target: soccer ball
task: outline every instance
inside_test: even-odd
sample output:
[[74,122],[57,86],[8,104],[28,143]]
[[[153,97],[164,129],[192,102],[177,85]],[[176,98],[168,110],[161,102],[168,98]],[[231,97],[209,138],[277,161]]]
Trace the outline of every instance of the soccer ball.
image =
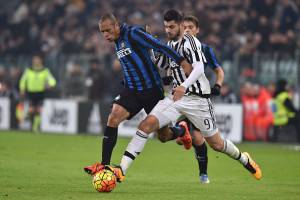
[[93,185],[95,189],[99,192],[111,192],[116,186],[116,182],[117,182],[115,174],[111,171],[107,169],[104,169],[94,175],[93,180]]

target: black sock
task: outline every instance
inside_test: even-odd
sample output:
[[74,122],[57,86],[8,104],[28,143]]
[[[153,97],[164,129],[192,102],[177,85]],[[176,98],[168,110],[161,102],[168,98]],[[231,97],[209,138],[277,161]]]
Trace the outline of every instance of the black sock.
[[109,165],[110,163],[112,152],[115,145],[117,141],[118,128],[115,128],[107,126],[106,127],[104,134],[102,146],[102,161],[101,163],[105,165]]
[[185,132],[185,128],[179,125],[175,126],[170,127],[170,129],[173,133],[174,135],[174,139],[178,137],[179,137],[183,136]]
[[198,163],[200,174],[207,174],[208,157],[207,156],[207,147],[205,141],[203,144],[199,146],[197,145],[193,145],[195,151],[195,155]]

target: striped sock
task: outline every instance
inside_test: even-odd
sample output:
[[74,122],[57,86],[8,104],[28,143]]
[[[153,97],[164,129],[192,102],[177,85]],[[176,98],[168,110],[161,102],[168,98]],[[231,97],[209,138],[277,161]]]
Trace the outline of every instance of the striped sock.
[[232,158],[237,160],[244,165],[246,165],[248,163],[248,159],[245,155],[241,153],[239,149],[229,140],[224,139],[224,147],[222,151],[222,152],[226,154]]
[[120,165],[122,169],[124,174],[125,174],[135,158],[140,154],[144,147],[146,143],[148,138],[148,134],[140,130],[138,130],[135,135],[130,142],[127,147],[126,150],[123,155]]

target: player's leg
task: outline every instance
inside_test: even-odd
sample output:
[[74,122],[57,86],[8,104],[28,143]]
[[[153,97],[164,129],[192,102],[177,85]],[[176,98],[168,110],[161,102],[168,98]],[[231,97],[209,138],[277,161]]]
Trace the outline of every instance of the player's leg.
[[120,123],[126,119],[129,119],[139,112],[142,108],[142,107],[137,100],[135,94],[131,91],[124,89],[119,96],[115,98],[112,108],[110,115],[109,113],[107,124],[105,129],[103,138],[102,143],[102,159],[101,163],[98,162],[90,166],[84,168],[85,172],[92,175],[103,168],[105,165],[109,165],[111,160],[112,153],[117,141],[118,127]]
[[[148,90],[143,92],[143,94],[138,96],[139,99],[142,103],[143,101],[143,107],[148,115],[157,104],[160,100],[164,99],[164,94],[162,88],[154,88],[150,90]],[[183,137],[185,134],[186,130],[183,126],[182,130],[181,127],[170,127],[169,129],[166,125],[166,127],[160,128],[157,132],[158,138],[163,142],[164,142],[175,139],[178,137]]]
[[35,100],[33,94],[34,93],[27,92],[27,94],[26,95],[29,101],[29,105],[28,114],[31,125],[31,130],[33,127],[34,116],[35,108],[34,110]]
[[122,106],[115,103],[112,108],[110,115],[109,113],[107,124],[104,133],[102,144],[102,160],[101,164],[106,165],[110,164],[111,157],[114,146],[115,147],[117,140],[118,128],[119,124],[130,116],[130,113],[123,107]]
[[149,134],[156,131],[161,128],[164,127],[171,122],[176,120],[180,115],[180,114],[176,109],[172,107],[173,101],[169,98],[165,98],[165,99],[160,101],[154,108],[152,112],[146,117],[146,119],[141,122],[136,133],[130,142],[126,149],[126,152],[128,152],[130,156],[123,155],[120,165],[124,173],[125,174],[135,158],[140,154],[144,147]]
[[195,153],[195,157],[197,161],[199,169],[200,182],[205,184],[209,182],[207,170],[208,163],[207,148],[204,137],[201,134],[199,130],[198,130],[194,127],[193,132],[192,130],[193,141],[193,145]]
[[[180,121],[184,121],[183,120],[187,122],[190,128],[190,130],[192,137],[192,144],[194,149],[195,155],[196,160],[197,160],[199,171],[200,182],[206,184],[204,183],[209,183],[209,181],[207,171],[208,159],[207,152],[207,148],[204,137],[202,135],[198,129],[186,118]],[[176,141],[177,144],[181,145],[183,144],[180,138],[177,138]]]
[[40,130],[41,116],[41,112],[45,95],[44,92],[37,92],[39,93],[35,93],[35,95],[33,103],[33,108],[34,112],[33,120],[32,129],[34,132],[38,132]]
[[[182,110],[187,118],[200,130],[208,144],[216,151],[221,152],[238,161],[250,172],[251,172],[256,179],[259,179],[263,176],[259,167],[251,158],[248,153],[241,153],[240,151],[230,140],[224,139],[221,137],[216,124],[213,107],[211,103],[210,99],[198,98],[194,97],[190,97],[190,101],[186,104],[182,106]],[[190,109],[192,103],[194,109]],[[196,98],[194,103],[193,98]]]
[[192,147],[192,138],[190,133],[188,124],[184,121],[180,121],[177,125],[169,127],[170,126],[168,126],[161,128],[157,131],[158,139],[163,143],[170,141],[170,140],[179,139],[180,143],[183,144],[185,149],[188,150]]
[[259,167],[247,152],[240,152],[240,151],[230,140],[226,139],[224,139],[221,137],[219,132],[217,132],[217,133],[211,136],[207,137],[205,137],[206,140],[212,148],[216,151],[221,152],[236,160],[237,160],[258,180],[262,178],[262,173]]
[[115,146],[117,141],[118,127],[119,124],[130,116],[129,112],[123,107],[115,103],[112,107],[111,113],[109,115],[106,127],[104,131],[104,134],[102,142],[102,159],[101,163],[97,162],[92,165],[84,167],[84,171],[89,174],[92,175],[104,168],[104,165],[106,165],[110,164],[111,156],[112,156],[112,152]]
[[40,105],[35,105],[33,108],[34,111],[33,112],[32,130],[35,132],[38,132],[40,129],[41,117],[40,115],[42,106]]
[[126,119],[130,119],[142,109],[142,106],[139,101],[134,91],[131,91],[126,89],[122,91],[120,95],[115,98],[112,110],[110,114],[109,115],[107,125],[104,133],[102,149],[102,161],[101,163],[105,165],[109,165],[110,163],[112,152],[117,140],[118,127],[120,123]]

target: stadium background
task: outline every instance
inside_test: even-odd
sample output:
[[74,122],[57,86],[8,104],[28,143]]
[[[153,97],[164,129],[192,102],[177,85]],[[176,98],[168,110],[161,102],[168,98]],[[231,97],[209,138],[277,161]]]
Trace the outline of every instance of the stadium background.
[[[290,127],[283,129],[280,139],[281,143],[276,144],[268,142],[268,135],[272,127],[272,109],[270,96],[274,90],[274,85],[281,77],[288,80],[294,103],[299,110],[300,62],[300,23],[299,16],[300,0],[201,0],[197,1],[163,0],[113,0],[109,1],[99,0],[0,0],[0,175],[0,199],[46,199],[154,199],[261,199],[266,200],[299,199],[300,178],[299,145],[295,144],[296,136],[295,130]],[[118,185],[116,190],[107,195],[99,194],[93,191],[90,179],[82,172],[82,167],[99,159],[102,137],[85,134],[88,132],[98,134],[102,132],[99,120],[104,124],[111,100],[118,93],[121,77],[121,70],[111,46],[102,40],[97,25],[99,17],[105,12],[112,11],[124,22],[131,24],[150,25],[154,34],[164,39],[162,16],[164,11],[170,8],[177,8],[187,14],[193,14],[199,18],[201,29],[199,39],[214,48],[225,71],[225,81],[228,87],[223,86],[223,96],[212,99],[219,106],[217,116],[223,131],[232,131],[236,134],[239,148],[251,152],[261,166],[264,176],[262,180],[257,182],[237,164],[209,149],[209,162],[208,171],[211,183],[205,186],[199,184],[196,163],[191,152],[184,151],[174,143],[161,144],[156,140],[150,140],[141,156],[136,161],[130,170],[124,183]],[[44,64],[51,70],[58,82],[57,87],[47,95],[49,99],[43,113],[48,121],[42,125],[52,133],[76,134],[71,136],[56,134],[35,134],[29,131],[28,121],[18,122],[15,115],[19,99],[18,81],[24,69],[30,67],[32,55],[39,52],[45,55]],[[112,159],[113,163],[118,163],[129,140],[125,138],[119,138]],[[136,120],[122,125],[125,134],[134,132],[137,122],[144,116],[140,114]],[[208,71],[209,78],[214,81],[213,73]],[[237,106],[237,111],[230,106]],[[233,123],[237,130],[233,131]],[[74,124],[71,128],[67,125]]]
[[[1,86],[0,93],[1,97],[9,97],[11,101],[11,107],[15,107],[19,100],[18,83],[23,70],[31,65],[31,56],[36,53],[43,53],[45,66],[50,68],[58,82],[58,86],[48,96],[49,98],[64,99],[71,99],[80,104],[78,114],[83,119],[78,119],[79,124],[75,132],[89,132],[85,121],[91,114],[89,110],[94,110],[91,101],[100,103],[100,113],[104,124],[111,100],[117,95],[122,77],[120,66],[113,51],[113,46],[106,43],[100,36],[97,23],[100,15],[107,11],[113,11],[122,21],[131,24],[150,25],[154,35],[164,39],[162,13],[168,8],[177,8],[183,11],[186,15],[191,14],[197,16],[200,22],[200,30],[199,39],[214,48],[224,69],[226,86],[223,87],[222,96],[212,99],[217,103],[243,103],[243,137],[247,140],[267,140],[272,122],[271,104],[270,97],[274,91],[274,85],[278,79],[283,78],[288,80],[295,105],[299,108],[299,97],[300,73],[299,66],[300,28],[299,11],[300,1],[278,0],[253,0],[241,1],[237,0],[187,1],[139,1],[135,0],[115,1],[78,0],[28,1],[11,0],[13,1],[1,1],[0,16],[0,78]],[[11,119],[9,127],[14,129],[20,127],[26,129],[26,125],[18,125],[14,116],[15,110],[11,108]],[[208,70],[207,75],[213,84],[214,77],[212,72]],[[102,127],[95,127],[97,133]],[[260,124],[261,119],[267,123]]]

